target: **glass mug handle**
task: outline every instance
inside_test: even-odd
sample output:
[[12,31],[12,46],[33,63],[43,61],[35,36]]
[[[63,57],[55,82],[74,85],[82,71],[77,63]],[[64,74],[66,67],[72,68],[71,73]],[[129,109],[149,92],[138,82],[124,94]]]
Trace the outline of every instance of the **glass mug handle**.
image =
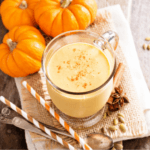
[[118,46],[119,38],[117,34],[118,33],[113,32],[115,31],[110,30],[106,32],[102,35],[102,36],[97,39],[93,41],[94,45],[99,47],[100,48],[104,50],[105,49],[105,45],[108,43],[106,42],[110,43],[113,49],[116,50],[117,46]]

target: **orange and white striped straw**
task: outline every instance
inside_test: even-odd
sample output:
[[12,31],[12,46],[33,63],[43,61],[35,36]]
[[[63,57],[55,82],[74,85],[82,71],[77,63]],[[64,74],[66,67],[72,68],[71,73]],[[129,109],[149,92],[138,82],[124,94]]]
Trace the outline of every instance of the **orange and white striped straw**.
[[46,133],[51,137],[61,144],[62,145],[71,150],[75,150],[75,148],[73,146],[66,142],[61,138],[54,133],[52,131],[41,124],[39,122],[29,115],[24,111],[19,108],[8,100],[2,96],[0,96],[0,101],[2,102],[11,108],[22,116],[30,122],[34,124],[36,127],[40,129]]
[[54,109],[49,106],[45,101],[32,87],[25,81],[22,82],[22,83],[25,88],[41,103],[39,104],[42,104],[44,108],[46,108],[48,112],[50,112],[51,115],[65,128],[73,137],[74,138],[82,145],[83,149],[89,150],[93,150],[92,149],[89,145],[87,145],[83,139],[67,124],[54,110]]

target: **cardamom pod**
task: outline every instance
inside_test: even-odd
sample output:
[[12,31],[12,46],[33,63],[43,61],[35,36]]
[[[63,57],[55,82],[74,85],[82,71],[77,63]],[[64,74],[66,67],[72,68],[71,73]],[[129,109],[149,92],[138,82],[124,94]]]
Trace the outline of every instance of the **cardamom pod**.
[[147,47],[147,50],[150,50],[150,43]]
[[146,50],[147,46],[147,44],[143,44],[143,49]]
[[122,123],[122,125],[121,123],[119,127],[122,132],[126,132],[127,129],[125,125]]
[[107,113],[104,113],[103,119],[105,119],[107,117]]
[[122,113],[118,113],[118,116],[120,116],[124,118],[124,115]]
[[117,125],[118,124],[118,120],[116,119],[114,119],[113,122],[114,125]]
[[110,125],[109,130],[113,131],[117,130],[117,127],[115,126],[111,126]]
[[123,117],[119,116],[118,117],[118,118],[121,123],[125,123],[125,121]]
[[150,41],[150,37],[146,37],[145,39],[146,41]]

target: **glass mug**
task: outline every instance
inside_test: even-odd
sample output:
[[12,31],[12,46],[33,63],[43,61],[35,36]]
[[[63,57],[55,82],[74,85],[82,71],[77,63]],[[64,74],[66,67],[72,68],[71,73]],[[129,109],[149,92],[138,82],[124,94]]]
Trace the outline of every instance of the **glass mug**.
[[[73,30],[75,31],[70,31],[63,33],[59,35],[49,42],[43,54],[42,61],[42,67],[44,74],[46,78],[47,88],[51,98],[60,116],[73,127],[76,128],[84,128],[92,126],[98,122],[99,122],[103,115],[105,107],[104,107],[108,99],[109,98],[113,88],[113,77],[115,72],[116,66],[116,59],[114,54],[114,50],[115,50],[118,44],[119,39],[116,33],[112,31],[108,31],[101,36],[95,33],[83,30]],[[81,42],[90,44],[96,47],[101,51],[103,51],[109,62],[111,72],[107,80],[101,85],[97,88],[90,91],[82,92],[73,92],[67,91],[56,86],[50,78],[48,77],[47,68],[48,63],[51,59],[55,52],[65,45],[73,43],[78,43],[76,42]]]

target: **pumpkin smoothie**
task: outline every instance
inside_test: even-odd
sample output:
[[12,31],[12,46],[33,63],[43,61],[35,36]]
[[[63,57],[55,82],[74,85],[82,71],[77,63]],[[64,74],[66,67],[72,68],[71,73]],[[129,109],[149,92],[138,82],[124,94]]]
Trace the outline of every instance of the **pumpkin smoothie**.
[[[77,93],[85,92],[93,90],[97,88],[105,82],[109,78],[111,70],[109,61],[103,52],[94,46],[90,44],[84,43],[78,42],[80,43],[75,43],[64,46],[55,52],[51,58],[47,58],[47,65],[46,63],[47,74],[52,83],[58,87],[66,91]],[[80,118],[87,117],[92,115],[99,111],[105,104],[111,92],[112,86],[112,81],[110,83],[100,90],[92,93],[83,95],[65,94],[54,88],[49,84],[47,84],[48,90],[53,102],[59,110],[60,109],[64,113],[70,116]]]

